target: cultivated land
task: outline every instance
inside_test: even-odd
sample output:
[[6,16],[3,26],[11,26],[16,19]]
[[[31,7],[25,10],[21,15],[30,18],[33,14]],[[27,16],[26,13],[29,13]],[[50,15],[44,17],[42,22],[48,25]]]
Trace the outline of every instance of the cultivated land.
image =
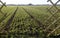
[[[24,34],[28,35],[26,34],[32,35],[30,34],[37,35],[35,34],[39,35],[38,34],[43,37],[43,33],[44,34],[42,31],[48,26],[46,24],[48,23],[44,23],[45,20],[50,16],[52,15],[48,12],[50,11],[47,11],[47,8],[50,6],[17,6],[19,7],[15,6],[6,6],[8,7],[4,7],[2,10],[5,15],[6,13],[6,16],[4,16],[4,15],[0,13],[0,33],[6,33],[8,36],[8,33],[14,33],[18,35],[20,34]],[[52,34],[56,35],[60,33],[60,29],[58,29],[58,31],[57,29],[55,33]],[[52,25],[53,26],[49,28],[53,29],[57,26],[55,25],[56,24]],[[56,17],[60,16],[60,13],[56,13],[59,15]],[[51,23],[48,22],[49,25]],[[60,8],[59,5],[58,8]]]

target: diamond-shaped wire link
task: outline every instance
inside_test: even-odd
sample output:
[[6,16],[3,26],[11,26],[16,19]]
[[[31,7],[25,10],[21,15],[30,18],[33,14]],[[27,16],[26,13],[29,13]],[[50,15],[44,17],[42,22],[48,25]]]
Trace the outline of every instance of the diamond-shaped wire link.
[[[54,12],[58,12],[59,10],[56,6],[56,5],[60,0],[59,0],[54,4],[51,0],[47,0],[51,2],[53,6],[52,6],[49,8],[47,8],[50,13],[51,14],[52,14],[52,18],[56,13],[54,14],[53,12],[53,14],[51,13],[55,10],[51,10],[53,7],[57,10]],[[48,20],[45,20],[46,23]],[[50,17],[49,16],[49,18],[50,18]]]
[[[49,0],[46,2],[51,2],[52,5],[54,5],[49,8],[48,9],[49,13],[50,11],[51,16],[49,16],[49,17],[46,21],[45,19],[45,23],[49,21],[49,19],[50,21],[53,16],[55,20],[53,20],[53,22],[49,25],[48,26],[44,31],[48,31],[52,25],[53,25],[57,22],[58,22],[59,19],[60,21],[60,17],[58,17],[57,12],[58,14],[59,10],[57,7],[57,3],[60,2],[60,0],[58,0],[55,4],[50,0]],[[48,37],[49,36],[54,32],[56,28],[52,30],[48,33]],[[56,16],[57,16],[57,17],[56,18]]]
[[6,4],[5,6],[6,3],[4,3],[0,0],[0,2],[2,5],[0,8],[0,13],[4,15],[5,16],[7,15],[5,14],[1,11],[4,6],[6,7]]

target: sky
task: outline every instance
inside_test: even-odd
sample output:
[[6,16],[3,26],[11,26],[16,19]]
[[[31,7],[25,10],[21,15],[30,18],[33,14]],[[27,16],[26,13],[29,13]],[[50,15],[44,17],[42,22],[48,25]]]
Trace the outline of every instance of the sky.
[[[48,0],[0,0],[7,3],[5,4],[30,4],[28,3],[37,4],[52,4],[49,2],[46,1]],[[55,3],[57,0],[51,0]]]

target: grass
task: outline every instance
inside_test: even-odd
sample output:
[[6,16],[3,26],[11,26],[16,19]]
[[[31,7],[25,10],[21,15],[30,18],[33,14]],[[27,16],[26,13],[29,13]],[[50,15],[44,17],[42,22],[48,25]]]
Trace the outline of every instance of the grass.
[[[7,22],[9,23],[8,21],[12,16],[13,15],[16,8],[16,6],[7,6],[7,7],[5,7],[2,9],[3,13],[8,14],[5,16],[0,13],[0,29],[4,29],[2,31],[0,31],[2,33],[4,31],[5,32],[6,31],[8,33],[9,32],[9,33],[17,33],[17,36],[18,34],[39,34],[42,37],[45,36],[43,34],[45,34],[42,32],[44,29],[41,28],[45,26],[40,26],[36,20],[37,20],[43,24],[46,25],[45,27],[47,27],[47,25],[46,24],[47,24],[47,23],[44,23],[45,20],[50,16],[52,15],[47,10],[46,8],[48,8],[48,6],[18,6],[18,9],[13,19],[12,19],[10,26],[8,25],[10,27],[8,31],[3,28],[7,28],[3,26],[6,26]],[[60,30],[59,29],[54,32],[53,35],[57,35],[57,34],[60,34]],[[56,26],[59,26],[54,24],[52,25],[52,27],[49,28],[54,29]],[[57,17],[60,17],[60,13],[57,13],[58,16]],[[51,20],[46,22],[48,22],[48,24],[52,24],[50,23]],[[59,5],[58,8],[60,8]],[[58,24],[59,21],[57,23]],[[54,18],[55,21],[55,18]],[[25,8],[23,9],[23,8]],[[26,9],[24,10],[24,9]],[[27,10],[25,11],[25,10]],[[29,14],[31,14],[29,15]],[[34,16],[32,17],[32,16]],[[35,20],[35,19],[37,19]],[[2,19],[3,19],[3,20]],[[2,20],[2,21],[1,21]],[[60,25],[60,24],[59,24]]]

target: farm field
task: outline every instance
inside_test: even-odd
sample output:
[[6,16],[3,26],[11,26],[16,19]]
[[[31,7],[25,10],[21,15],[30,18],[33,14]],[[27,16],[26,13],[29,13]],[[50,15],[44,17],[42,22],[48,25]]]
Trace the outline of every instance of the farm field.
[[[26,35],[31,35],[29,36],[33,35],[37,35],[41,37],[42,38],[44,37],[44,35],[43,31],[47,26],[51,24],[48,20],[46,24],[44,21],[47,20],[48,17],[51,16],[51,15],[47,9],[48,8],[50,7],[48,6],[17,6],[19,7],[15,6],[6,6],[8,7],[4,7],[2,10],[4,14],[0,13],[0,33],[3,33],[7,35],[8,36],[10,32],[11,35],[21,35],[19,34]],[[53,29],[59,25],[55,25],[58,24],[60,23],[60,20],[55,24],[54,24],[49,28],[52,29]],[[60,28],[56,30],[52,35],[55,35],[60,34]],[[60,13],[57,13],[57,17],[60,17]],[[58,8],[60,8],[59,5]],[[6,15],[7,16],[4,15],[5,13]],[[53,20],[55,20],[54,18]],[[14,36],[12,36],[12,37],[13,37]],[[58,23],[58,22],[59,22],[59,23]]]

